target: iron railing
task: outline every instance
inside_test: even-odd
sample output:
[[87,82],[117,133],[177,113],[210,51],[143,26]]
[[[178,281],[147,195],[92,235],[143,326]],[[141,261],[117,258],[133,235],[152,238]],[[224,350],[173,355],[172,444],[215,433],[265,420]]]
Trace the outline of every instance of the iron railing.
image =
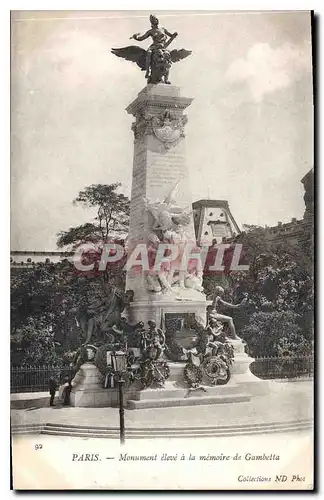
[[253,374],[259,378],[264,379],[293,379],[306,377],[307,378],[313,377],[314,373],[314,360],[313,356],[297,356],[295,357],[267,357],[257,358],[250,364],[250,369]]
[[59,384],[63,383],[66,377],[70,378],[74,376],[74,370],[70,367],[36,366],[24,366],[20,367],[11,367],[11,393],[30,392],[44,392],[49,390],[49,379],[53,376],[58,383]]
[[[314,359],[311,355],[301,357],[267,357],[257,358],[250,364],[250,369],[253,374],[261,379],[286,379],[309,378],[313,377],[314,371]],[[11,367],[11,393],[28,392],[43,392],[48,391],[48,386],[50,377],[54,377],[58,383],[63,383],[66,377],[72,378],[75,372],[72,367],[34,366],[24,366],[20,367]]]

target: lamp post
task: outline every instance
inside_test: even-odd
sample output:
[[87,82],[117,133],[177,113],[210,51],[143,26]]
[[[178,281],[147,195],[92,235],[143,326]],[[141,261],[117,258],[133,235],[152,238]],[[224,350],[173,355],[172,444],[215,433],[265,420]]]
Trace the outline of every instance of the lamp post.
[[118,378],[119,400],[120,427],[120,443],[123,444],[125,443],[125,432],[124,409],[123,386],[125,380],[123,379],[123,375],[126,371],[127,366],[126,357],[126,353],[122,351],[119,351],[112,353],[111,358],[112,362],[112,366],[115,373],[117,373]]

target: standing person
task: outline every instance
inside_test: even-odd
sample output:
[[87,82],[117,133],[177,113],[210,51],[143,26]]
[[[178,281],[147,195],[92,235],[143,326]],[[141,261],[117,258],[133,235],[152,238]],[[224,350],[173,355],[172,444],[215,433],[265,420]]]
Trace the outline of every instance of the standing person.
[[49,384],[50,402],[50,406],[54,406],[54,401],[55,395],[57,388],[57,383],[53,376],[49,380]]
[[71,378],[70,380],[67,376],[65,380],[67,380],[66,381],[64,385],[63,394],[63,404],[65,405],[69,405],[70,403],[70,394],[72,389]]

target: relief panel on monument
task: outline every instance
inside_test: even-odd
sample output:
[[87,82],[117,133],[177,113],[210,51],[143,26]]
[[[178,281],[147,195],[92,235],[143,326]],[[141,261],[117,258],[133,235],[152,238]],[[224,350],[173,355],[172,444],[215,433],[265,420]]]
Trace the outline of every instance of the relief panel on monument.
[[132,129],[134,133],[135,143],[144,142],[146,136],[153,136],[158,140],[156,143],[158,152],[162,152],[172,148],[184,137],[184,128],[188,118],[185,115],[179,116],[175,113],[167,109],[165,109],[162,113],[155,115],[146,111],[142,111],[136,115],[136,120],[132,125]]

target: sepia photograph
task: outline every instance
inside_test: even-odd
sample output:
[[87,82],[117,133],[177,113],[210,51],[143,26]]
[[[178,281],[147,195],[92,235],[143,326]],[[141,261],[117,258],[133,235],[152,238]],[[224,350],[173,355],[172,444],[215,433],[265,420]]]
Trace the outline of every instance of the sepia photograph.
[[309,10],[258,11],[152,10],[12,10],[10,18],[10,220],[10,416],[12,480],[13,490],[199,491],[314,490],[314,139],[314,12]]

